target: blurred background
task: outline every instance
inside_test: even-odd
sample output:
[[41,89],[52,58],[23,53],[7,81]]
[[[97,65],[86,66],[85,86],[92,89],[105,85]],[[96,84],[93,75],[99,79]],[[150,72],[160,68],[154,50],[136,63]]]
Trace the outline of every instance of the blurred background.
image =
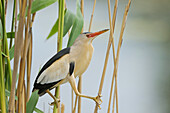
[[[125,31],[123,38],[123,44],[120,53],[118,73],[118,85],[119,113],[170,113],[170,31],[170,6],[169,8],[170,0],[132,0],[132,1],[127,20]],[[56,3],[52,5],[38,12],[37,12],[33,26],[33,57],[31,79],[31,90],[40,67],[57,52],[57,47],[57,34],[48,40],[45,39],[48,35],[58,16],[58,4]],[[95,39],[93,43],[94,47],[94,54],[90,65],[83,76],[83,89],[82,93],[87,95],[96,96],[98,91],[104,63],[109,36],[109,31]],[[106,0],[97,0],[92,26],[92,32],[104,29],[109,27],[108,5]],[[113,68],[114,70],[112,50],[110,52],[109,61],[104,84],[102,96],[103,102],[101,106],[102,108],[98,113],[104,113],[107,111]],[[121,25],[126,4],[128,3],[128,0],[119,0],[118,7],[117,17],[114,36],[116,48],[117,46]],[[65,113],[71,113],[71,88],[69,83],[61,85],[61,101],[65,106]],[[84,7],[84,31],[88,31],[94,0],[85,0]],[[39,98],[37,107],[46,112],[52,112],[52,107],[48,105],[54,100],[47,94]],[[95,103],[90,100],[82,98],[82,113],[91,113],[94,111]],[[9,0],[7,16],[7,31],[10,31],[11,26],[12,6],[12,0]],[[66,0],[66,4],[68,9],[75,13],[76,11],[76,0]],[[66,47],[68,36],[64,36],[63,47],[64,49]],[[111,7],[113,13],[114,2],[115,1],[111,0]],[[53,94],[54,90],[52,90]]]

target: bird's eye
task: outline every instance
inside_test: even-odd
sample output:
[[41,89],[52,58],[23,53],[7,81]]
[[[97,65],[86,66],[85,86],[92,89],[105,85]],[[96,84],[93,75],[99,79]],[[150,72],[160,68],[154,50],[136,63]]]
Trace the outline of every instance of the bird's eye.
[[88,39],[90,36],[90,35],[86,35]]

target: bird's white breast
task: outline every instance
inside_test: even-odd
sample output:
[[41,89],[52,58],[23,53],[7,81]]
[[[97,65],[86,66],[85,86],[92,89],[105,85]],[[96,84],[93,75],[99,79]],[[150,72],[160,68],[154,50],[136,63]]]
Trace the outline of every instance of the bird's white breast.
[[74,73],[75,77],[82,75],[86,70],[90,63],[92,57],[93,51],[93,47],[91,43],[90,44],[86,44],[76,47],[71,48],[70,56],[70,60],[75,62],[75,68]]

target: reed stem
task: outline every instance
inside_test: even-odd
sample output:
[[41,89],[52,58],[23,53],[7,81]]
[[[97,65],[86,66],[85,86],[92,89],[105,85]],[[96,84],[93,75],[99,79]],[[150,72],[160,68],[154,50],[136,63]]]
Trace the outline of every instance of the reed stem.
[[[31,21],[30,22],[31,18],[31,10],[32,0],[29,0],[28,10],[27,21],[25,28],[25,38],[23,47],[23,51],[21,55],[20,71],[19,75],[18,90],[18,94],[21,95],[22,95],[23,91],[23,88],[21,87],[24,87],[25,81],[24,83],[25,73],[25,64],[26,58],[28,51],[29,43],[30,45],[31,35],[29,33]],[[18,98],[18,108],[19,106],[18,110],[22,110],[20,109],[21,105],[22,104],[23,104],[21,100],[22,100],[20,95]],[[23,4],[24,6],[24,1]]]
[[[114,34],[114,29],[115,29],[116,15],[117,13],[118,0],[115,0],[115,5],[114,5],[114,12],[113,12],[112,25],[113,25],[113,34]],[[110,113],[110,105],[111,105],[112,91],[113,91],[113,86],[111,85],[111,90],[110,90],[110,98],[109,98],[108,110],[107,113]],[[111,84],[113,84],[114,83],[114,77],[112,78],[112,83]],[[115,51],[113,47],[113,55],[115,55],[114,51]],[[114,59],[114,66],[115,66],[115,59]],[[112,44],[112,48],[114,45]],[[115,56],[112,57],[115,58]],[[109,12],[109,13],[111,13]],[[113,75],[114,76],[114,74]],[[109,9],[110,10],[110,9]],[[111,14],[110,15],[111,15]],[[110,18],[110,17],[109,17]],[[113,43],[113,42],[112,42]]]
[[[82,91],[82,76],[80,76],[79,79],[78,86],[78,90],[80,94]],[[79,95],[78,100],[78,113],[81,113],[81,97]]]
[[94,0],[93,10],[91,16],[89,27],[89,31],[88,29],[89,33],[91,31],[91,27],[93,18],[94,10],[95,10],[96,0]]
[[30,37],[30,41],[28,49],[27,58],[27,90],[26,101],[28,102],[30,94],[30,79],[31,71],[32,57],[32,25],[34,21],[36,13],[32,14],[32,20],[29,24],[30,28],[29,29],[29,35],[28,33],[29,36],[27,37]]
[[[59,20],[58,29],[58,33],[57,48],[57,52],[58,52],[62,49],[62,45],[63,33],[64,17],[64,12],[65,0],[59,0]],[[58,98],[60,94],[60,90],[59,85],[55,90],[55,97]],[[54,106],[53,111],[53,113],[57,113],[58,112],[59,113],[60,111],[59,110],[60,106],[58,102],[58,109],[55,104]]]
[[[2,61],[2,56],[0,53],[0,89],[1,87],[0,96],[0,105],[1,111],[2,113],[6,113],[6,106],[5,101],[6,103],[5,92],[5,88],[4,83],[5,85],[4,80],[4,75]],[[2,41],[0,38],[0,52],[1,54],[1,49]]]
[[[16,0],[14,0],[13,9],[12,21],[11,28],[11,34],[13,31],[14,25],[15,13],[15,5],[16,7],[15,3],[16,5]],[[13,39],[11,38],[10,39],[10,44],[9,48],[13,47],[12,46]],[[12,37],[12,33],[11,36]]]
[[[107,67],[108,60],[110,48],[112,43],[113,54],[114,62],[115,64],[115,56],[114,58],[115,54],[114,49],[115,51],[114,46],[114,42],[113,33],[113,29],[111,19],[110,3],[110,0],[108,0],[108,8],[109,16],[110,30],[110,34],[109,41],[106,54],[104,66],[101,80],[99,88],[98,94],[101,95],[103,87],[104,79],[105,79],[105,75]],[[97,113],[98,109],[97,104],[96,105],[94,112],[95,113]],[[114,23],[115,25],[115,22]]]
[[3,33],[2,31],[2,36],[3,44],[2,42],[3,49],[2,47],[3,52],[9,57],[6,57],[7,61],[7,66],[5,70],[5,57],[2,57],[3,67],[4,70],[2,71],[7,74],[7,79],[6,77],[7,82],[6,80],[8,87],[6,88],[10,89],[12,81],[12,76],[10,62],[9,53],[8,46],[7,37],[6,30],[6,26],[5,11],[5,0],[2,0],[2,9],[1,13],[2,19],[1,17],[2,25],[2,29]]
[[117,83],[117,77],[118,64],[119,58],[120,50],[122,43],[123,39],[123,35],[126,23],[127,17],[128,12],[130,7],[131,1],[132,0],[129,0],[128,5],[126,6],[123,18],[121,29],[119,40],[117,51],[116,61],[116,65],[117,69],[116,67],[115,72],[116,70],[115,75],[115,81],[116,95],[116,112],[118,113],[118,98]]
[[[18,67],[19,57],[21,53],[21,49],[23,45],[23,31],[25,18],[26,4],[24,0],[23,2],[23,6],[24,7],[20,8],[20,14],[18,27],[18,31],[17,32],[15,28],[15,42],[14,57],[14,66],[13,70],[12,83],[10,96],[9,103],[9,111],[7,112],[12,113],[13,113],[15,109],[14,104],[15,106],[14,102],[15,103],[14,99],[15,97],[15,90],[16,82]],[[17,9],[17,0],[16,1],[16,9]],[[14,10],[16,11],[18,10],[16,10]],[[16,17],[15,19],[17,19]]]
[[78,96],[76,96],[75,101],[74,108],[72,112],[73,113],[75,113],[77,104]]

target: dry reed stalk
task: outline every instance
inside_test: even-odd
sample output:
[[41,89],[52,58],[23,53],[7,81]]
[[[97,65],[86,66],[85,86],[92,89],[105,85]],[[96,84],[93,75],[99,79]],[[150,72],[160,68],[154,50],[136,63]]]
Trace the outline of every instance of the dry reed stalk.
[[117,88],[118,90],[117,79],[117,72],[115,76],[116,77],[115,80],[115,88],[116,100],[116,113],[118,113],[118,92]]
[[22,5],[22,1],[20,0],[19,1],[19,11],[21,9]]
[[30,76],[31,70],[32,56],[32,36],[31,34],[31,39],[30,44],[28,49],[27,58],[27,92],[26,97],[27,95],[26,100],[28,102],[30,95]]
[[28,49],[27,58],[27,92],[26,97],[27,95],[26,100],[28,102],[30,95],[30,79],[31,71],[32,57],[32,31],[31,33],[31,39],[30,44]]
[[[102,91],[104,80],[107,66],[109,53],[111,44],[112,44],[113,54],[114,62],[115,64],[115,56],[114,58],[115,54],[114,43],[113,35],[115,23],[116,17],[116,13],[114,12],[113,16],[113,20],[112,21],[114,22],[112,22],[111,21],[111,17],[110,4],[110,0],[108,0],[108,6],[109,18],[110,28],[110,32],[109,41],[106,54],[104,66],[101,80],[99,88],[98,95],[100,96]],[[97,113],[98,109],[97,104],[96,105],[94,112],[95,113]],[[113,23],[113,25],[112,27],[112,23]]]
[[[21,51],[23,40],[23,31],[24,25],[25,15],[26,7],[25,3],[21,9],[20,7],[20,14],[18,26],[18,32],[15,28],[15,38],[16,36],[15,41],[14,56],[14,66],[13,70],[12,83],[10,96],[9,103],[9,111],[7,112],[11,113],[11,112],[13,113],[15,109],[14,106],[15,100],[14,102],[15,94],[15,90],[16,82],[18,67],[19,58]],[[15,17],[17,17],[17,0],[16,1],[16,10]],[[17,18],[15,18],[15,23],[17,20]]]
[[114,91],[113,104],[113,108],[112,106],[113,110],[112,108],[112,113],[114,113],[114,109],[116,96],[116,89],[115,87]]
[[93,10],[91,16],[89,27],[89,33],[91,31],[91,27],[93,18],[94,11],[96,3],[96,0],[94,0]]
[[5,17],[6,19],[7,8],[8,0],[5,0]]
[[[113,29],[113,35],[114,33],[115,25],[117,12],[118,0],[115,0],[114,10],[113,15],[112,21]],[[111,86],[110,95],[108,107],[108,113],[110,113],[110,108],[111,100],[112,96],[113,86]],[[113,51],[113,55],[115,55],[114,44],[113,40],[112,42],[113,44],[112,45],[113,49],[112,47]],[[113,56],[114,60],[114,67],[115,65],[115,56]],[[111,12],[109,7],[109,15],[111,15]],[[114,81],[114,76],[112,79],[112,85]],[[109,20],[111,20],[111,16],[109,16]],[[110,5],[109,4],[109,6],[110,6]],[[113,73],[113,75],[114,75],[114,74]]]
[[[24,84],[24,86],[23,86],[23,91],[21,96],[22,96],[22,113],[26,113],[26,101],[25,101],[26,100],[25,84]],[[25,82],[24,82],[25,83]]]
[[35,12],[33,15],[32,13],[32,20],[30,24],[29,35],[31,39],[30,38],[30,42],[27,55],[27,94],[26,101],[28,102],[30,94],[30,79],[31,71],[32,57],[32,25],[34,21],[35,17],[35,13],[36,14]]
[[61,105],[61,113],[65,113],[64,112],[65,107],[63,103]]
[[123,18],[121,29],[119,40],[117,51],[116,61],[117,65],[116,64],[117,68],[115,71],[116,71],[115,78],[115,83],[116,97],[116,109],[117,113],[118,113],[118,98],[117,83],[117,75],[118,65],[117,67],[119,58],[120,50],[122,43],[123,35],[126,23],[127,17],[128,12],[130,7],[131,1],[132,0],[129,0],[128,5],[126,6]]
[[[102,74],[102,76],[99,88],[98,94],[101,94],[102,89],[103,85],[104,80],[103,82],[104,79],[107,66],[109,54],[110,46],[111,48],[111,43],[113,39],[110,37],[109,40],[108,44],[107,49],[105,60],[104,66]],[[98,109],[97,103],[95,107],[94,113],[97,113]]]
[[[25,69],[25,65],[24,64],[23,66],[24,62],[22,57],[20,60],[20,66],[19,73],[18,86],[17,90],[18,92],[18,113],[21,113],[22,109],[22,104],[23,100],[22,102],[23,98],[22,96],[23,90],[23,84],[24,78],[23,78],[21,73],[25,74],[25,71],[22,71],[22,67],[23,68]],[[21,81],[22,81],[22,82],[21,83]],[[22,85],[21,86],[21,84],[22,84]],[[22,89],[21,90],[21,88],[22,88]]]
[[[80,76],[79,79],[78,88],[78,90],[81,94],[82,90],[82,76]],[[78,113],[81,113],[81,97],[79,95],[78,100]]]
[[73,113],[74,105],[74,93],[72,87],[71,89],[71,99],[72,97],[71,102],[71,109],[72,113]]
[[[29,0],[28,11],[26,28],[24,29],[26,30],[25,33],[25,38],[23,47],[23,51],[21,55],[20,71],[19,75],[18,88],[19,95],[18,100],[18,111],[20,111],[20,109],[22,101],[21,102],[22,98],[20,95],[22,94],[23,90],[22,90],[24,86],[25,82],[24,84],[25,72],[25,65],[26,57],[28,52],[28,48],[30,41],[31,38],[29,37],[31,37],[29,33],[29,30],[30,26],[29,26],[31,22],[31,10],[32,0]],[[23,5],[26,4],[26,2],[25,4],[23,0]]]
[[78,96],[76,96],[74,108],[72,112],[73,113],[75,113],[76,109]]

